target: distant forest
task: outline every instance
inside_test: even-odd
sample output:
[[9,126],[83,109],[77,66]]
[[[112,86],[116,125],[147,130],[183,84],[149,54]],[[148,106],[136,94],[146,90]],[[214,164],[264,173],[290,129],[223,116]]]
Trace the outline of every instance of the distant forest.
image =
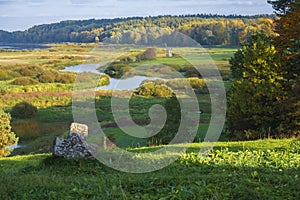
[[[161,36],[162,29],[165,34],[171,34],[175,31],[187,35],[202,45],[220,45],[239,46],[241,42],[245,41],[253,32],[262,31],[269,35],[273,35],[273,23],[274,15],[266,15],[244,16],[230,15],[226,16],[222,15],[213,15],[200,14],[196,15],[165,16],[149,17],[132,17],[128,18],[77,20],[69,20],[56,23],[35,26],[25,31],[7,32],[0,29],[0,43],[50,43],[73,42],[81,43],[98,42],[102,42],[106,40],[112,43],[132,43],[144,45],[150,44],[152,39],[156,39]],[[159,30],[157,27],[164,28]]]

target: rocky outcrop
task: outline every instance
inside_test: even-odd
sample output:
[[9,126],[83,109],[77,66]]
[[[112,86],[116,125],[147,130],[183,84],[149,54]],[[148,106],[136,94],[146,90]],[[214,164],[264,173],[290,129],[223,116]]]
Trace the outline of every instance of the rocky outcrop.
[[87,126],[83,124],[73,123],[71,126],[69,135],[66,139],[60,138],[55,138],[53,146],[53,151],[52,151],[54,156],[58,156],[68,158],[89,158],[93,157],[92,154],[92,147],[86,141],[86,139],[88,135],[88,126]]

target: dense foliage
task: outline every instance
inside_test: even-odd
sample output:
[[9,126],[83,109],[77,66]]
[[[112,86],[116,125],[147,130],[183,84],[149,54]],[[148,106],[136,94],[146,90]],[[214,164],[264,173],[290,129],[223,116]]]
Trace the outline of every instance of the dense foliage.
[[0,110],[0,157],[4,156],[8,156],[12,151],[12,149],[8,148],[9,146],[16,145],[18,141],[18,139],[14,133],[12,132],[11,131],[10,119],[11,119],[10,115],[6,113],[2,110]]
[[273,5],[278,17],[275,21],[275,31],[277,35],[273,37],[273,41],[262,34],[255,34],[248,43],[244,44],[243,48],[236,53],[230,62],[233,76],[235,78],[235,82],[229,93],[228,126],[231,134],[239,135],[242,138],[254,138],[278,135],[285,136],[296,136],[300,134],[300,67],[300,4],[300,0],[277,0],[268,2]]
[[242,48],[235,55],[231,60],[232,70],[235,80],[234,84],[230,90],[228,100],[228,129],[232,135],[241,139],[256,139],[274,135],[276,134],[276,130],[280,125],[282,118],[282,102],[286,97],[285,86],[286,82],[284,80],[285,71],[283,70],[280,62],[279,55],[275,48],[271,43],[270,39],[261,33],[254,34],[249,42],[245,43]]
[[[173,16],[143,17],[139,17],[108,19],[94,20],[96,19],[84,20],[69,20],[58,23],[35,26],[25,31],[10,32],[0,31],[0,42],[7,43],[42,43],[65,42],[96,42],[108,39],[112,42],[123,43],[148,44],[152,44],[154,38],[161,36],[161,31],[149,31],[147,27],[157,27],[164,28],[167,33],[178,31],[189,36],[202,45],[232,45],[237,46],[244,40],[251,35],[252,31],[263,30],[268,34],[272,34],[272,16],[261,15],[255,16],[239,16],[231,15],[227,16],[215,15],[206,15],[197,15]],[[172,40],[169,45],[176,43],[176,40]]]
[[280,53],[284,67],[287,72],[286,78],[289,84],[287,88],[289,92],[288,97],[284,104],[286,115],[283,127],[284,131],[290,134],[300,134],[300,68],[300,0],[277,0],[275,1],[271,1],[273,5],[277,12],[279,18],[274,22],[276,23],[275,32],[279,35],[274,38],[276,47]]
[[149,96],[156,97],[172,97],[173,95],[173,90],[166,85],[165,84],[161,84],[157,82],[147,82],[143,84],[135,91],[136,96],[137,95],[146,96],[151,97]]

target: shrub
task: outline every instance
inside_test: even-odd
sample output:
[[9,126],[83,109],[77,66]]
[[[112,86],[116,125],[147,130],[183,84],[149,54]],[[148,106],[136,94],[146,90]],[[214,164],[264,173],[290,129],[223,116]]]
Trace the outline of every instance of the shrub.
[[26,77],[19,77],[17,78],[13,81],[12,82],[13,85],[20,85],[24,86],[29,85],[35,85],[39,83],[38,81],[32,78]]
[[14,133],[12,131],[11,133],[10,119],[11,119],[10,115],[1,110],[0,111],[0,157],[4,156],[8,156],[12,151],[12,149],[8,148],[9,146],[16,145],[18,141],[18,139]]
[[76,74],[70,73],[61,73],[58,79],[55,80],[60,83],[67,84],[74,83],[76,79]]
[[135,94],[138,95],[145,96],[162,97],[172,97],[173,95],[173,90],[166,85],[164,84],[159,84],[155,82],[148,82],[143,84],[136,90]]
[[192,87],[192,88],[196,89],[200,89],[206,87],[206,84],[204,80],[203,79],[195,78],[189,78],[187,79],[189,83]]
[[148,48],[143,54],[143,59],[145,60],[149,60],[156,59],[156,53],[155,48]]
[[188,78],[187,80],[191,86],[195,91],[196,93],[203,94],[208,94],[209,92],[206,84],[204,80],[203,79],[195,78]]
[[132,69],[133,68],[126,64],[114,63],[112,63],[110,66],[105,69],[104,73],[110,76],[111,77],[116,78],[120,78]]
[[5,80],[7,80],[11,79],[11,76],[7,73],[8,72],[0,69],[0,81]]
[[37,74],[38,80],[42,83],[49,83],[60,82],[58,81],[60,78],[60,73],[57,71],[55,70],[51,70],[51,69],[49,70],[45,70],[41,73],[38,76]]
[[30,118],[36,115],[37,111],[37,107],[34,106],[26,102],[21,102],[23,103],[19,103],[14,106],[11,113],[13,117],[20,118]]
[[151,60],[156,59],[157,55],[156,54],[156,49],[154,48],[148,48],[146,51],[136,56],[136,61],[141,62],[139,61],[146,60]]
[[190,87],[197,93],[206,94],[208,93],[208,90],[205,82],[203,79],[195,78],[186,78],[188,79],[182,78],[176,78],[178,79],[173,79],[165,81],[166,80],[146,80],[142,82],[142,85],[146,83],[153,83],[156,85],[162,85],[164,84],[169,87],[173,90],[179,90],[186,89]]
[[49,73],[44,73],[38,76],[38,78],[39,82],[44,83],[54,83],[55,81],[55,76],[53,74]]
[[23,76],[36,76],[44,70],[40,67],[34,66],[30,66],[32,67],[22,67],[17,70],[17,72]]
[[30,69],[26,68],[21,68],[17,71],[23,76],[35,76],[36,74],[36,72]]
[[99,80],[98,85],[98,87],[106,86],[110,84],[110,77],[107,75],[102,75]]
[[7,72],[10,76],[11,78],[15,78],[23,76],[21,74],[15,71],[9,71],[11,70],[7,71]]

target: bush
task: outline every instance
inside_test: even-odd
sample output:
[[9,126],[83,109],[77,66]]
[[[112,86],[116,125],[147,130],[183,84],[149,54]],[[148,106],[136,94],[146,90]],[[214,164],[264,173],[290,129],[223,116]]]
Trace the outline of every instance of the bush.
[[43,69],[39,67],[35,66],[30,66],[32,67],[22,67],[17,70],[17,72],[23,76],[36,76],[43,71]]
[[19,77],[17,78],[13,81],[12,82],[13,85],[20,85],[24,86],[31,85],[35,85],[39,83],[38,81],[32,78],[26,77]]
[[0,69],[0,81],[4,80],[8,80],[12,78],[11,77],[6,71]]
[[21,68],[18,70],[18,74],[19,73],[23,76],[35,76],[36,74],[36,72],[31,70],[32,69],[25,68]]
[[70,73],[64,73],[60,74],[60,75],[58,79],[56,79],[57,82],[65,84],[70,84],[75,82],[76,78],[76,74]]
[[18,141],[18,139],[14,133],[12,131],[11,133],[10,119],[11,119],[10,115],[1,110],[0,111],[0,157],[7,156],[12,152],[12,149],[6,147],[8,147],[14,145],[16,145]]
[[146,51],[141,54],[137,55],[136,57],[136,61],[141,62],[139,61],[146,60],[152,60],[157,58],[155,57],[157,57],[155,48],[148,48]]
[[156,59],[156,53],[155,48],[148,48],[143,54],[143,59],[145,60],[149,60]]
[[166,85],[164,84],[159,84],[155,82],[147,82],[143,84],[136,90],[135,94],[138,95],[145,96],[162,97],[172,97],[173,95],[173,90]]
[[187,80],[191,86],[195,91],[196,93],[201,94],[208,94],[209,92],[206,84],[204,80],[203,79],[195,78],[188,78]]
[[175,79],[171,79],[166,81],[164,80],[146,80],[142,82],[142,85],[148,83],[153,83],[156,85],[164,85],[164,84],[169,87],[173,90],[181,90],[186,89],[191,87],[196,93],[203,94],[208,94],[208,92],[209,92],[205,82],[203,79],[195,78],[186,78],[188,79],[182,78],[179,78]]
[[55,76],[53,74],[49,73],[44,73],[38,76],[38,78],[39,82],[44,83],[54,83],[55,81]]
[[19,103],[14,106],[11,113],[13,117],[25,119],[23,118],[30,118],[36,115],[37,111],[37,107],[34,106],[26,102],[21,102],[23,103]]
[[114,63],[112,63],[110,66],[105,69],[104,73],[108,75],[113,78],[120,78],[122,77],[133,68],[126,64]]
[[11,70],[7,71],[7,72],[11,78],[15,78],[23,76],[21,74],[15,71],[9,71]]
[[107,75],[102,75],[99,80],[98,85],[98,87],[101,87],[106,86],[110,84],[110,77]]

